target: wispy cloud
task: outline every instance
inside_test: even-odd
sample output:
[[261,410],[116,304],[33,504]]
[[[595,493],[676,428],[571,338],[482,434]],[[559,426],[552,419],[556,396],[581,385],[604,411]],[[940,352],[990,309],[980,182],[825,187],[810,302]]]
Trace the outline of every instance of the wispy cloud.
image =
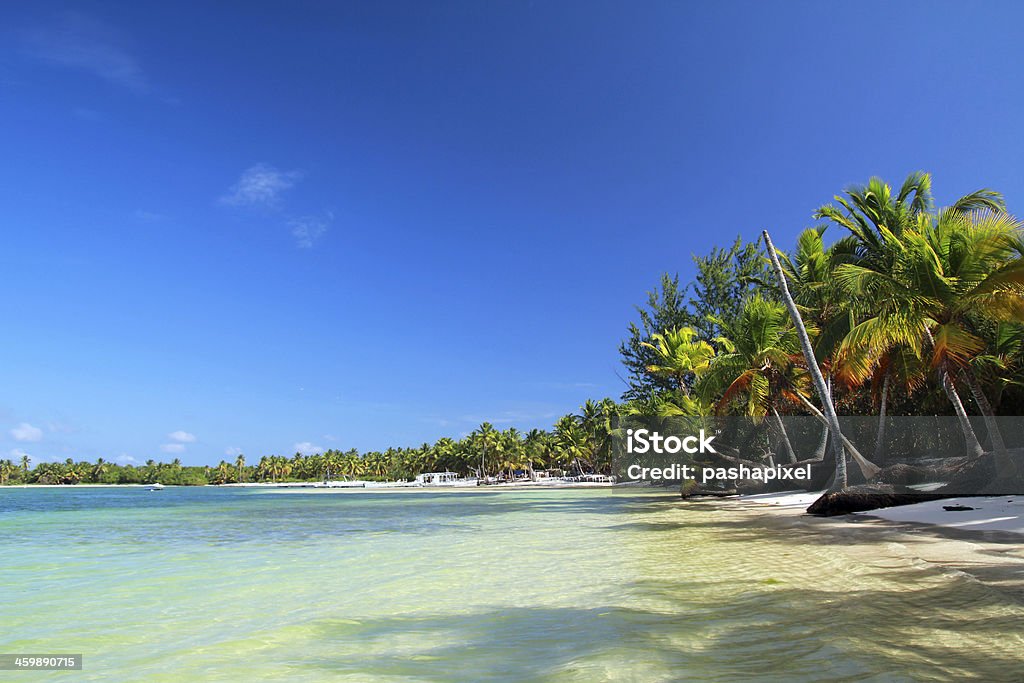
[[333,220],[333,213],[327,212],[322,216],[309,216],[292,219],[288,224],[291,229],[291,233],[298,247],[307,249],[312,248],[314,244],[327,230]]
[[122,465],[133,465],[140,464],[140,461],[133,457],[126,454],[122,454],[115,458],[115,462]]
[[79,12],[65,12],[52,25],[30,28],[22,32],[22,46],[27,55],[50,65],[86,72],[110,82],[137,92],[147,92],[150,88],[150,83],[136,57],[128,50],[124,36],[107,24]]
[[185,451],[185,445],[181,443],[169,443],[167,444],[163,444],[160,446],[160,450],[165,453],[181,453]]
[[180,443],[194,443],[198,438],[193,434],[180,430],[168,434],[167,437],[171,440]]
[[322,453],[325,449],[320,446],[312,444],[313,443],[306,441],[308,442],[301,442],[293,444],[293,450],[304,455],[310,455],[318,453]]
[[43,434],[43,430],[25,422],[23,422],[9,431],[13,439],[20,442],[36,442],[41,441]]
[[243,454],[243,449],[239,447],[227,447],[223,453],[227,456],[237,457],[239,455]]
[[283,193],[295,185],[301,177],[301,173],[297,171],[282,171],[268,164],[260,163],[250,167],[243,172],[238,180],[221,199],[222,203],[235,206],[270,206],[277,203]]

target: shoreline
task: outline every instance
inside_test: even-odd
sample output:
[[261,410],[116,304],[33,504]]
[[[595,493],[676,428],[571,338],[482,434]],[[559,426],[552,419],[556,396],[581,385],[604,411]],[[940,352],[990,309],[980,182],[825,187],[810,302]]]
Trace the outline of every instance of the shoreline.
[[[840,546],[853,557],[867,558],[882,553],[898,559],[966,576],[1004,595],[1008,599],[1024,604],[1024,532],[1015,529],[1024,522],[1021,517],[1001,516],[988,518],[984,525],[955,526],[963,521],[957,512],[944,512],[940,506],[965,502],[976,507],[974,512],[986,514],[999,511],[985,508],[995,503],[1011,499],[1024,512],[1024,499],[1017,504],[1017,497],[996,497],[940,500],[831,517],[818,517],[804,513],[807,492],[762,495],[761,500],[739,499],[701,499],[692,503],[705,505],[723,512],[731,511],[746,523]],[[949,520],[935,518],[940,514],[957,515]]]
[[[524,490],[607,489],[637,489],[633,487],[601,482],[565,482],[554,484],[527,482],[492,484],[477,486],[427,485],[393,482],[339,482],[339,485],[325,486],[315,482],[282,482],[278,483],[247,482],[243,483],[188,485],[165,484],[163,489],[234,489],[238,488],[262,490],[293,490],[342,493],[364,491],[451,491]],[[0,486],[0,490],[11,489],[64,489],[68,490],[90,488],[148,488],[155,484],[108,484],[92,483],[70,484],[9,484]]]

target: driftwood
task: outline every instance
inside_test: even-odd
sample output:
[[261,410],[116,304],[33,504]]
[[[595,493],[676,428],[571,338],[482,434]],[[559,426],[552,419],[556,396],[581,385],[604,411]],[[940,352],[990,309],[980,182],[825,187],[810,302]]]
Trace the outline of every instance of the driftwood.
[[833,516],[865,511],[886,507],[891,507],[947,498],[952,494],[932,493],[923,493],[906,487],[888,484],[854,485],[835,492],[826,492],[806,509],[809,514],[821,516]]

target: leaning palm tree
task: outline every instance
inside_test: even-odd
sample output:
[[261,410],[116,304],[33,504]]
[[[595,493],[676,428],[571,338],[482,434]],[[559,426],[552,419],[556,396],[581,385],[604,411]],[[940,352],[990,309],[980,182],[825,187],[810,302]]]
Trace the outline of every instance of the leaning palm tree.
[[828,426],[832,436],[836,470],[832,486],[833,491],[845,488],[847,482],[845,456],[843,445],[844,441],[830,391],[821,372],[806,328],[795,302],[790,293],[783,268],[779,260],[777,252],[766,229],[762,234],[768,254],[776,275],[779,289],[790,317],[795,328],[806,364],[825,411]]

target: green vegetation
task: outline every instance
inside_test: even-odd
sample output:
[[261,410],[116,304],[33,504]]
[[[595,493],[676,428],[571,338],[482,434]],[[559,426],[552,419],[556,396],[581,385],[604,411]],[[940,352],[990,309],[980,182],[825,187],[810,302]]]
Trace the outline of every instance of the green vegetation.
[[[745,415],[782,424],[782,416],[814,414],[824,421],[833,407],[841,415],[958,415],[968,448],[978,454],[991,450],[1011,469],[994,416],[1020,413],[1024,403],[1024,243],[1020,223],[1008,214],[1001,195],[991,190],[976,191],[939,210],[933,206],[930,175],[914,172],[896,192],[879,178],[848,190],[813,215],[823,223],[802,232],[792,253],[778,252],[778,277],[785,276],[785,292],[761,243],[736,243],[695,259],[696,281],[681,287],[678,277],[664,275],[620,347],[629,385],[622,401],[587,401],[578,412],[558,419],[550,431],[498,430],[486,422],[464,439],[442,438],[435,443],[363,454],[331,450],[318,455],[264,456],[253,466],[242,456],[214,467],[183,467],[179,461],[132,466],[100,461],[28,464],[0,460],[0,483],[144,483],[187,484],[334,479],[399,480],[432,470],[508,477],[541,469],[570,473],[609,472],[615,418],[628,415],[655,416]],[[858,452],[850,452],[864,474],[880,469]],[[986,434],[977,434],[967,418],[971,414],[984,417]],[[845,457],[836,462],[838,486],[846,482]],[[787,441],[783,461],[796,461]],[[825,238],[830,228],[839,233],[830,245]],[[886,455],[875,448],[874,461],[882,462]],[[802,340],[795,313],[807,331]],[[879,420],[879,445],[885,422]]]

